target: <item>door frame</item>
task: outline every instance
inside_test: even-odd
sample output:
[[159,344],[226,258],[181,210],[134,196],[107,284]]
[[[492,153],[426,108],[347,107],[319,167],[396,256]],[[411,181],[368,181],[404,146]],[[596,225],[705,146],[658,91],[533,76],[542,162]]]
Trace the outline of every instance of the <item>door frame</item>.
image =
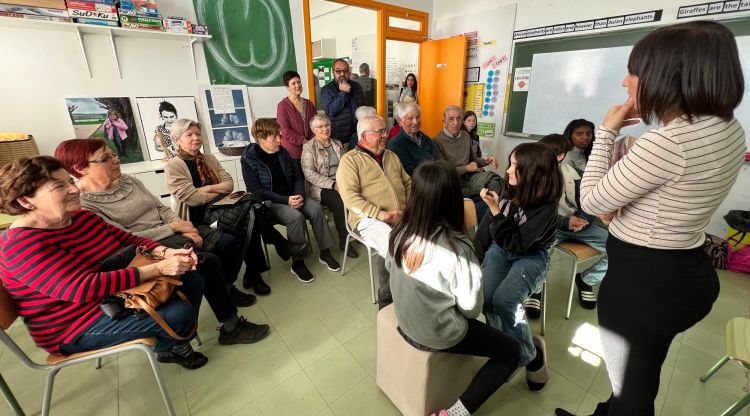
[[[386,47],[386,40],[393,40],[418,43],[428,39],[429,13],[372,0],[325,0],[332,2],[369,9],[377,12],[377,28],[376,32],[377,46],[377,59],[376,66],[378,75],[377,82],[377,97],[376,108],[379,115],[386,118],[386,77],[386,61],[385,57]],[[312,44],[309,0],[302,0],[305,30],[306,52],[307,57],[306,62],[308,74],[308,91],[315,91],[315,83],[318,79],[313,77],[312,58]],[[419,22],[421,26],[419,30],[400,28],[389,24],[391,17]],[[314,103],[315,99],[314,94],[310,94],[310,98]]]

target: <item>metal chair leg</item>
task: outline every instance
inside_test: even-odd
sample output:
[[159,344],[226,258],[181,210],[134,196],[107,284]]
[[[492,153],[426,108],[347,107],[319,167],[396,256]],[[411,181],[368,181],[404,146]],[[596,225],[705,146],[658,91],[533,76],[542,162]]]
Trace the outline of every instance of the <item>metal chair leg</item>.
[[96,369],[100,369],[102,365],[102,358],[100,357],[95,360],[95,367]]
[[55,368],[49,371],[47,378],[47,382],[46,382],[44,395],[42,407],[42,416],[48,416],[50,411],[52,393],[54,385],[54,378],[61,368]]
[[546,300],[547,296],[546,291],[546,282],[544,282],[542,286],[541,295],[541,328],[540,333],[543,337],[545,335],[546,319]]
[[160,390],[167,411],[170,416],[175,416],[175,411],[172,404],[171,399],[169,396],[166,384],[163,378],[163,376],[157,361],[153,352],[144,350],[144,351],[148,357],[150,363],[158,386]]
[[25,415],[20,405],[7,384],[0,374],[0,391],[5,399],[9,406],[16,416],[25,416]]
[[368,257],[369,274],[370,276],[371,289],[372,303],[374,304],[377,302],[374,282],[374,278],[372,262],[372,256],[371,249],[368,245],[367,249]]
[[566,312],[565,319],[569,319],[570,317],[573,297],[574,293],[575,283],[575,279],[577,272],[577,259],[573,256],[573,271],[571,280],[570,284],[569,295],[568,299]]
[[736,414],[742,410],[746,406],[750,403],[750,394],[747,394],[739,401],[726,410],[721,416],[732,416]]
[[347,235],[345,243],[344,255],[343,256],[341,271],[341,272],[342,277],[345,273],[346,264],[348,255],[348,251],[351,237]]
[[702,376],[701,375],[700,380],[701,382],[705,382],[719,370],[725,363],[729,361],[729,357],[725,355],[722,359],[721,359],[711,368]]

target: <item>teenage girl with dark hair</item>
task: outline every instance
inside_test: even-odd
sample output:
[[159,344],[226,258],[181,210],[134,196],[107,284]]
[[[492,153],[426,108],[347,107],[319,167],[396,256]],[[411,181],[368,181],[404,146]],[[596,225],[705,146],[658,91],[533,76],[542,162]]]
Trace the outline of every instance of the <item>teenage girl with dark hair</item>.
[[526,367],[527,386],[533,391],[542,389],[550,377],[545,362],[544,340],[537,336],[532,337],[523,308],[523,302],[542,285],[549,262],[548,250],[553,242],[558,222],[557,207],[563,188],[563,179],[554,153],[548,146],[538,143],[527,143],[516,146],[510,156],[504,189],[501,196],[485,187],[480,194],[492,213],[484,218],[477,233],[475,244],[478,253],[483,260],[484,311],[488,324],[516,338],[521,343],[521,354],[517,365]]
[[472,149],[477,157],[482,157],[480,145],[479,137],[477,133],[477,116],[475,112],[471,111],[465,111],[463,118],[463,122],[460,128],[470,134]]
[[581,174],[584,171],[593,147],[593,142],[594,124],[588,120],[582,119],[576,119],[569,122],[564,131],[563,135],[570,143],[574,147],[567,154],[563,162],[578,170]]
[[386,266],[390,273],[390,281],[399,331],[406,341],[420,350],[482,356],[490,358],[479,371],[465,391],[450,409],[437,412],[434,416],[467,416],[475,412],[508,378],[516,368],[519,355],[518,342],[512,337],[477,320],[482,308],[482,273],[469,239],[464,233],[463,222],[464,215],[460,179],[453,165],[443,161],[422,163],[412,175],[412,194],[404,210],[402,220],[391,232]]

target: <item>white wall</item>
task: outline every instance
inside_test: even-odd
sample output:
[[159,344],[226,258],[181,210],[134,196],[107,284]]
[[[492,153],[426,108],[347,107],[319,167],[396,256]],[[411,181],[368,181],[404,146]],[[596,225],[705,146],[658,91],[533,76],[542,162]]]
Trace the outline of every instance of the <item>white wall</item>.
[[[377,27],[377,12],[359,7],[346,6],[316,17],[311,16],[311,40],[328,39],[336,39],[336,56],[330,58],[343,57],[352,57],[352,39],[362,36],[376,33]],[[369,62],[371,69],[375,68],[374,60]],[[354,67],[352,71],[357,72],[358,68]],[[375,51],[372,56],[377,56]]]

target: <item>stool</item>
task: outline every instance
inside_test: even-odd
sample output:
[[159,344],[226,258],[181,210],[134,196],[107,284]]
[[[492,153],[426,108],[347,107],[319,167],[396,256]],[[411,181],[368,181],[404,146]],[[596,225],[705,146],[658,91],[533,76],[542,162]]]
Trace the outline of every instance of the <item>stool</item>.
[[408,344],[398,332],[394,305],[392,304],[379,311],[377,318],[377,362],[376,383],[397,408],[406,416],[423,416],[453,405],[488,358],[438,352],[427,352],[419,350]]
[[[730,359],[737,361],[750,371],[750,319],[738,317],[734,317],[727,323],[726,334],[726,344],[727,354],[721,359],[705,374],[699,380],[704,383]],[[725,411],[721,416],[730,416],[736,414],[750,403],[750,392]]]

